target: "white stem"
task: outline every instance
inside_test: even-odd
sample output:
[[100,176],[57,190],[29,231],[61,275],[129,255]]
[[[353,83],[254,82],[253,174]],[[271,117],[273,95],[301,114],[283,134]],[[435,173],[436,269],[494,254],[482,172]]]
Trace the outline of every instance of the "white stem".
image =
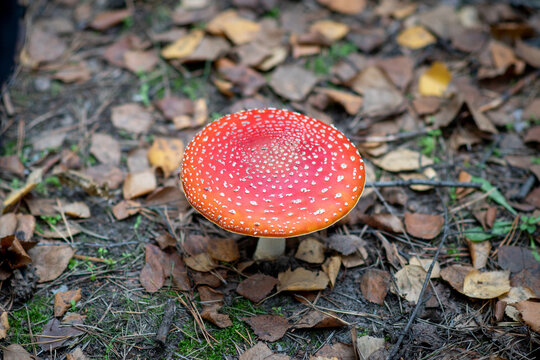
[[254,260],[273,260],[278,258],[285,253],[286,238],[265,238],[263,237],[259,238],[255,252],[253,256]]

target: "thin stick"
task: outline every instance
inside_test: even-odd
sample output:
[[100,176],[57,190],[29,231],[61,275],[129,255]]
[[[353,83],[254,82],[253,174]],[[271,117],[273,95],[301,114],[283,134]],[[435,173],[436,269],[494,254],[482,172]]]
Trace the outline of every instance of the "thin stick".
[[25,307],[27,318],[28,327],[31,341],[34,354],[34,355],[37,359],[37,352],[36,347],[34,343],[36,340],[34,337],[32,329],[32,322],[31,324],[28,308],[26,304],[25,303]]
[[174,318],[175,310],[176,310],[175,303],[173,299],[168,299],[164,313],[162,321],[158,329],[156,337],[155,336],[156,341],[162,345],[165,345],[167,336],[169,333],[172,322]]
[[[391,360],[395,358],[405,337],[413,323],[416,317],[419,310],[423,303],[423,297],[428,284],[435,264],[437,260],[448,235],[448,210],[446,206],[444,206],[444,225],[443,236],[428,270],[420,293],[418,299],[418,301],[408,321],[406,326],[403,330],[397,342],[393,346],[392,350],[386,360]],[[437,193],[442,202],[442,197],[438,190]]]
[[424,185],[438,187],[452,187],[475,188],[481,188],[481,184],[474,182],[469,182],[447,181],[415,179],[408,180],[384,181],[366,182],[365,187],[405,187],[413,185]]

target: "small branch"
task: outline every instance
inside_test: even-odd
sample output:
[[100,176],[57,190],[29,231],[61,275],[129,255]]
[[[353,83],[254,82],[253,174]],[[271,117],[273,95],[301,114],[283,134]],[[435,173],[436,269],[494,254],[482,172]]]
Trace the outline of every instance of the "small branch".
[[474,188],[481,188],[481,183],[469,182],[447,181],[432,180],[412,179],[410,180],[382,181],[370,182],[366,182],[365,186],[368,187],[405,187],[413,185],[424,185],[438,187],[451,187]]
[[161,324],[158,330],[156,335],[155,340],[162,345],[166,345],[166,339],[170,329],[174,316],[176,308],[175,303],[173,299],[168,299]]

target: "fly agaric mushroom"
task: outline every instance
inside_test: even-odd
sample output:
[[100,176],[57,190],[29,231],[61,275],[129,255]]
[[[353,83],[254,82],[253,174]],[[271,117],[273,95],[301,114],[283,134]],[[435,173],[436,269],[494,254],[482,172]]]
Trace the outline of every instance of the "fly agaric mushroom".
[[282,254],[285,248],[285,237],[299,236],[323,229],[335,223],[353,209],[362,194],[365,181],[365,173],[363,161],[354,145],[338,130],[320,121],[292,111],[273,109],[254,109],[227,115],[209,124],[190,142],[185,151],[181,171],[181,183],[187,199],[192,206],[209,220],[231,232],[260,237],[255,257],[260,249],[269,248],[274,257]]

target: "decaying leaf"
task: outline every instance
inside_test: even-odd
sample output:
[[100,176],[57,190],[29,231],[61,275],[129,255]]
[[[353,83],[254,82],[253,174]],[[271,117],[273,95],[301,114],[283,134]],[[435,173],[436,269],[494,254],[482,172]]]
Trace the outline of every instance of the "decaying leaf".
[[358,337],[356,341],[357,349],[363,359],[368,359],[375,352],[380,349],[384,349],[386,342],[384,338],[378,338],[367,335],[365,336]]
[[497,297],[509,291],[510,290],[509,271],[495,271],[481,272],[475,269],[469,272],[465,277],[463,285],[463,293],[468,296],[473,298],[488,299]]
[[71,290],[64,292],[59,292],[55,294],[54,301],[54,316],[58,317],[62,316],[76,303],[81,299],[81,288],[76,290]]
[[215,262],[213,261],[207,253],[201,253],[196,255],[187,257],[184,258],[185,264],[192,269],[197,271],[206,272],[211,270],[215,268],[216,266]]
[[284,354],[274,354],[267,345],[263,341],[259,341],[252,347],[244,352],[239,356],[239,360],[260,360],[264,359],[271,360],[288,360],[291,358]]
[[277,315],[259,315],[251,317],[245,317],[241,319],[247,322],[253,330],[256,335],[261,339],[267,341],[274,341],[278,340],[284,336],[286,332],[290,327],[290,325],[285,317]]
[[199,286],[198,289],[203,309],[201,313],[201,317],[211,322],[217,326],[221,328],[225,328],[233,325],[228,315],[219,313],[218,311],[223,305],[223,301],[224,295],[220,292],[207,286]]
[[164,284],[164,256],[162,251],[156,246],[152,244],[147,244],[145,247],[145,264],[140,274],[139,279],[146,291],[153,293],[159,290]]
[[136,103],[129,103],[113,107],[111,111],[111,120],[114,126],[125,131],[137,134],[147,133],[152,123],[152,114],[142,106]]
[[524,322],[534,331],[540,333],[540,302],[525,300],[526,301],[521,301],[515,304],[514,305],[519,311]]
[[488,240],[484,241],[478,242],[468,241],[467,242],[471,256],[472,261],[474,269],[481,269],[486,265],[489,258],[489,254],[491,249],[491,242]]
[[33,171],[28,177],[24,186],[18,189],[16,189],[10,192],[3,201],[3,213],[7,212],[18,202],[23,198],[31,191],[42,181],[43,173],[43,169],[40,168]]
[[334,313],[330,312],[325,313],[316,310],[312,310],[304,315],[298,322],[293,325],[294,328],[327,328],[347,326],[347,323],[341,319]]
[[271,292],[275,285],[277,285],[278,281],[276,278],[267,275],[261,274],[255,274],[240,282],[236,290],[237,293],[256,303],[264,299]]
[[31,360],[35,359],[32,355],[25,350],[21,345],[16,344],[12,344],[10,345],[9,345],[3,349],[3,354],[4,360]]
[[124,199],[129,200],[149,193],[153,191],[157,188],[157,182],[155,174],[153,169],[148,169],[148,170],[136,173],[129,173],[126,177],[122,189]]
[[229,262],[233,262],[237,260],[240,256],[237,241],[231,238],[223,238],[211,237],[208,242],[207,249],[206,249],[211,258],[220,261]]
[[41,246],[30,249],[28,253],[32,259],[32,262],[36,269],[36,272],[39,277],[39,282],[41,283],[51,281],[59,277],[66,268],[74,254],[74,251],[72,247],[66,244],[46,245],[41,242]]
[[388,171],[395,172],[416,170],[423,167],[433,165],[433,160],[430,158],[418,152],[406,148],[402,148],[391,151],[381,158],[377,159],[372,159],[372,162],[376,165]]
[[[409,261],[409,265],[414,265],[423,267],[426,272],[427,273],[433,261],[432,259],[425,259],[419,258],[416,256],[412,256]],[[431,273],[430,278],[436,278],[440,277],[440,265],[438,261],[436,261],[434,265]]]
[[415,213],[406,212],[404,219],[405,226],[407,231],[410,235],[424,239],[434,239],[441,231],[444,224],[444,217],[440,215]]
[[330,284],[333,287],[336,281],[341,265],[341,256],[331,256],[323,263],[322,268],[329,278]]
[[163,171],[165,178],[168,178],[174,170],[175,171],[180,166],[182,159],[184,148],[184,144],[180,139],[170,138],[172,139],[159,137],[154,139],[154,141],[147,154],[150,164],[159,168]]
[[300,101],[304,99],[317,82],[317,77],[309,71],[300,66],[294,65],[285,65],[280,67],[272,73],[269,84],[276,93],[281,96],[292,101]]
[[115,10],[105,11],[100,13],[94,18],[90,24],[91,27],[97,30],[103,31],[111,27],[119,24],[127,18],[132,15],[132,11],[129,9],[121,9],[119,10]]
[[277,287],[278,292],[285,291],[303,291],[322,290],[327,287],[329,280],[325,272],[318,272],[318,273],[307,270],[303,268],[298,268],[294,270],[288,270],[285,272],[278,274],[279,283]]
[[324,245],[316,239],[312,238],[308,238],[301,241],[299,245],[296,253],[294,258],[305,261],[309,263],[314,263],[319,264],[324,261]]
[[363,296],[369,301],[375,303],[379,305],[383,305],[383,303],[390,286],[391,277],[390,273],[386,271],[375,269],[368,269],[362,276],[360,284],[360,288]]
[[194,52],[199,45],[203,38],[204,34],[202,30],[196,29],[180,38],[173,43],[167,46],[161,51],[161,55],[166,59],[180,59],[188,56]]
[[90,151],[101,163],[113,165],[117,166],[120,162],[121,156],[121,151],[120,146],[117,140],[110,135],[102,133],[95,133],[92,137]]
[[465,278],[469,272],[475,269],[471,266],[459,265],[451,265],[441,269],[440,273],[442,278],[446,281],[456,290],[461,293],[463,293],[463,287]]
[[363,11],[366,5],[366,0],[318,0],[319,3],[325,6],[334,11],[345,14],[352,15],[357,14]]
[[78,314],[68,313],[61,322],[58,318],[53,318],[44,325],[42,334],[38,337],[38,341],[43,351],[49,351],[51,352],[55,349],[60,347],[68,340],[73,337],[80,335],[84,333],[84,331],[76,327],[83,324],[83,320],[82,316]]
[[6,311],[2,311],[4,312],[0,313],[0,339],[5,339],[7,335],[7,333],[10,328],[8,317],[8,313]]
[[394,275],[396,280],[396,285],[389,288],[392,292],[401,296],[412,303],[417,303],[419,299],[420,293],[427,274],[423,267],[415,265],[406,265]]

